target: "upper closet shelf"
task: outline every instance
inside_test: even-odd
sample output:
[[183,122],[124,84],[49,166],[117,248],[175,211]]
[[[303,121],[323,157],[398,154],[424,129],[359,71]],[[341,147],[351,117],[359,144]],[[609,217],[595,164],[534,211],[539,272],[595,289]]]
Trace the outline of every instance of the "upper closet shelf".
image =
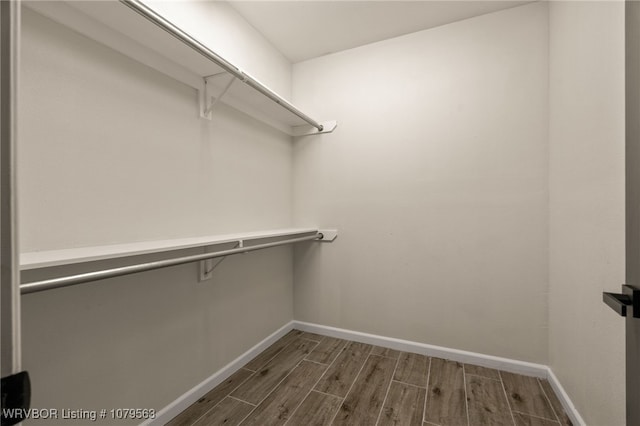
[[211,118],[212,110],[218,100],[292,136],[299,136],[332,132],[336,126],[336,121],[321,122],[312,118],[250,75],[226,60],[144,4],[136,0],[90,1],[23,2],[27,7],[68,27],[196,89],[199,94],[200,113],[203,118]]

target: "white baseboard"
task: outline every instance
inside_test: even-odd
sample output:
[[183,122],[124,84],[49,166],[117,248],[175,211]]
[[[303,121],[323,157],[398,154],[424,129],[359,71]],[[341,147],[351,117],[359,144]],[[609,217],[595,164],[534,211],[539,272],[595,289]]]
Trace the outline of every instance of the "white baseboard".
[[571,421],[576,426],[587,426],[555,375],[549,367],[545,365],[477,353],[388,337],[316,324],[298,321],[293,321],[293,328],[318,334],[375,345],[407,352],[418,353],[430,356],[497,369],[513,373],[547,379],[558,397]]
[[299,321],[291,321],[202,382],[159,411],[155,419],[144,422],[141,426],[159,426],[165,424],[187,408],[272,344],[294,328],[303,331],[380,346],[402,351],[422,354],[501,370],[524,375],[547,379],[561,402],[567,414],[575,426],[587,426],[578,412],[564,389],[551,369],[545,365],[516,360],[427,344],[366,333]]
[[574,426],[586,426],[585,422],[573,404],[571,400],[559,381],[549,366],[548,369],[548,376],[547,378],[552,388],[558,397],[563,406],[564,409],[567,414],[572,422]]
[[490,368],[499,369],[504,371],[542,378],[547,378],[548,367],[544,365],[466,351],[382,336],[298,321],[294,321],[294,328],[304,331],[370,344],[407,352],[417,353]]
[[226,379],[252,359],[278,340],[295,327],[292,321],[283,326],[221,369],[188,391],[158,412],[155,418],[143,422],[140,426],[159,426],[164,425]]

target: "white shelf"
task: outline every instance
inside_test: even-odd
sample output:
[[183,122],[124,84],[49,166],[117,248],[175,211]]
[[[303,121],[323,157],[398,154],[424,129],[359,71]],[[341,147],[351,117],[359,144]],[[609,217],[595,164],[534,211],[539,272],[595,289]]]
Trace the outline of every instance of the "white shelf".
[[[71,29],[161,72],[198,90],[201,113],[206,108],[204,96],[204,77],[226,72],[225,70],[164,30],[144,17],[117,1],[35,1],[23,3],[29,8]],[[220,101],[274,127],[290,135],[313,134],[319,132],[304,120],[283,106],[290,103],[244,71],[240,71],[264,91],[273,93],[280,100],[276,102],[254,88],[240,81],[236,81]],[[232,76],[227,73],[227,76],[209,79],[210,89],[214,97]],[[325,129],[323,133],[332,131],[335,127],[335,121],[322,123]]]
[[287,237],[313,233],[319,231],[315,228],[290,228],[284,229],[200,237],[153,241],[89,247],[24,253],[20,254],[20,270],[26,270],[73,264],[147,254],[158,253],[176,250],[203,247],[233,242],[246,241],[269,238]]

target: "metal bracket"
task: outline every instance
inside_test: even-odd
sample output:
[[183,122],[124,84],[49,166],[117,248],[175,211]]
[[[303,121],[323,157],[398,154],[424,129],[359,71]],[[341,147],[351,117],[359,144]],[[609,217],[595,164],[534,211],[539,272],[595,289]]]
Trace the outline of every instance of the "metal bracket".
[[[213,271],[228,257],[226,256],[220,258],[216,263],[214,259],[207,259],[199,261],[199,282],[205,281],[211,279],[213,276]],[[317,239],[318,242],[333,242],[337,237],[338,233],[337,229],[325,229],[317,231],[322,237]],[[239,238],[232,249],[241,249],[245,248],[245,240]],[[252,246],[250,244],[247,251],[240,253],[245,254],[249,252]]]
[[209,78],[217,78],[221,76],[227,75],[227,73],[220,73],[212,75],[203,77],[204,83],[203,93],[201,101],[201,117],[206,119],[211,120],[211,113],[213,109],[227,92],[231,86],[238,77],[233,76],[222,90],[217,96],[210,96],[208,88],[209,88]]
[[307,125],[301,126],[296,126],[292,127],[292,136],[297,137],[305,136],[309,136],[333,132],[337,126],[337,121],[333,120],[331,121],[321,122],[322,130],[320,130],[312,126]]
[[322,229],[317,232],[321,234],[322,234],[322,238],[317,240],[320,242],[332,242],[337,238],[338,234],[338,230],[336,229]]
[[[199,262],[199,282],[205,281],[211,279],[213,276],[213,271],[228,257],[226,256],[219,258],[216,263],[216,259],[207,259]],[[233,249],[243,247],[243,240],[238,240]]]

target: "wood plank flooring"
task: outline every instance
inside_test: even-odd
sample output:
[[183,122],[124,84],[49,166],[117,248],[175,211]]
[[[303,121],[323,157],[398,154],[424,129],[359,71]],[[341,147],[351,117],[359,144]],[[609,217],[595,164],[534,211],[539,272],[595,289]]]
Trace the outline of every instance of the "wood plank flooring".
[[171,421],[168,426],[243,425],[281,425],[293,426],[356,425],[461,426],[505,425],[516,426],[572,426],[548,381],[482,367],[303,332],[292,330]]

